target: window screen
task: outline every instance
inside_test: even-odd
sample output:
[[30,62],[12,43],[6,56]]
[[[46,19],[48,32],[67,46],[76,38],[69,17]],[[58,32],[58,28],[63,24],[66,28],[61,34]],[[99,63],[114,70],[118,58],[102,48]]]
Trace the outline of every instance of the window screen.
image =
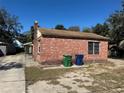
[[93,42],[88,42],[88,54],[93,54]]
[[95,42],[94,45],[94,54],[99,54],[99,42]]
[[99,54],[99,42],[88,42],[88,54]]

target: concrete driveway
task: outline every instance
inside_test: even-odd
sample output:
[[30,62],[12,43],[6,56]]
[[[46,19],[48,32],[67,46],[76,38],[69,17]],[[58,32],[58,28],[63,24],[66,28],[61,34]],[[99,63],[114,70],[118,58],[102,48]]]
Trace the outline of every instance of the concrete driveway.
[[24,54],[18,54],[16,55],[9,55],[11,56],[0,57],[0,93],[25,93],[25,80],[24,67],[25,57],[24,59]]

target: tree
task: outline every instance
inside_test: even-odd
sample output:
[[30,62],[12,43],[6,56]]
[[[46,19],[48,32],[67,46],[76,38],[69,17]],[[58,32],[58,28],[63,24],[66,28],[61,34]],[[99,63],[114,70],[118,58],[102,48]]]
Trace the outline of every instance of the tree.
[[18,22],[18,17],[14,15],[12,15],[5,9],[1,8],[0,11],[0,37],[3,37],[1,38],[0,39],[2,41],[9,42],[13,39],[11,38],[15,38],[22,29],[23,28],[20,22]]
[[87,28],[84,28],[82,32],[91,32],[91,29],[86,27]]
[[68,30],[73,31],[80,31],[80,27],[78,26],[72,26],[68,28]]
[[62,30],[66,30],[66,27],[65,29],[64,25],[59,24],[55,26],[55,29]]
[[28,42],[32,42],[33,41],[31,31],[32,30],[28,31],[27,32],[25,35],[25,41]]
[[27,38],[26,35],[19,33],[17,37],[16,35],[16,39],[18,40],[22,43],[26,43],[27,42]]
[[102,24],[99,24],[99,22],[96,26],[92,27],[92,32],[97,34],[100,35],[105,36],[109,36],[109,27],[106,23]]
[[34,34],[35,30],[34,31],[34,26],[31,26],[30,30],[23,33],[23,35],[21,37],[21,41],[25,42],[23,43],[29,42],[33,42],[34,38]]
[[[32,25],[30,30],[31,36],[31,41],[33,41],[34,37],[34,32],[35,34],[34,27]],[[39,27],[40,27],[40,26],[39,25]]]
[[108,17],[107,21],[110,27],[111,32],[111,36],[110,36],[112,41],[115,41],[116,44],[119,44],[120,41],[124,39],[124,0],[122,3],[122,9],[118,11],[114,12],[116,13],[111,14],[109,18]]

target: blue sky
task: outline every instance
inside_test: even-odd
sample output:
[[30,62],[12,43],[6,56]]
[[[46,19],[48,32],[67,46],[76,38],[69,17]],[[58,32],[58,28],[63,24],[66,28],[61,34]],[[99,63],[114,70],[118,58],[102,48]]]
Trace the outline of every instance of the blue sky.
[[82,30],[82,28],[89,27],[93,26],[98,23],[103,23],[109,15],[113,13],[115,10],[119,10],[121,7],[121,1],[123,0],[0,0],[0,6],[3,7],[4,7],[12,14],[19,16],[19,20],[22,24],[24,28],[23,31],[28,31],[33,24],[34,20],[38,20],[39,22],[40,27],[47,28],[53,28],[58,24],[62,24],[66,27],[73,26],[80,26]]

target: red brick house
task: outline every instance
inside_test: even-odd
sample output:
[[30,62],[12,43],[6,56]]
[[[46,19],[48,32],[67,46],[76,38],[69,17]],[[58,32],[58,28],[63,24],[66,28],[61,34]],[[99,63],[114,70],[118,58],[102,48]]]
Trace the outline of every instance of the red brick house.
[[96,61],[107,60],[108,52],[108,43],[107,38],[102,36],[91,33],[80,32],[68,31],[61,30],[49,29],[38,28],[38,24],[36,22],[34,27],[35,31],[34,37],[35,37],[33,41],[33,56],[35,60],[41,63],[48,63],[52,64],[57,63],[55,62],[61,63],[63,58],[63,55],[68,54],[73,56],[73,59],[75,59],[75,55],[78,54],[84,54],[84,60],[87,61]]

